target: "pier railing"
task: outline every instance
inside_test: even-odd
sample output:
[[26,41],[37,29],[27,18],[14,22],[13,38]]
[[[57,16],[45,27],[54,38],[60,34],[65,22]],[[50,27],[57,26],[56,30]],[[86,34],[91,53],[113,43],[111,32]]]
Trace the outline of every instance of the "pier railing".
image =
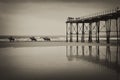
[[[101,12],[99,12],[85,16],[78,17],[76,18],[72,17],[68,17],[67,21],[65,22],[71,22],[74,21],[72,22],[77,21],[82,21],[88,19],[95,18],[99,17],[99,18],[103,16],[111,16],[119,15],[120,13],[120,8],[118,7],[110,10],[108,10]],[[118,16],[116,16],[116,17],[117,17]]]

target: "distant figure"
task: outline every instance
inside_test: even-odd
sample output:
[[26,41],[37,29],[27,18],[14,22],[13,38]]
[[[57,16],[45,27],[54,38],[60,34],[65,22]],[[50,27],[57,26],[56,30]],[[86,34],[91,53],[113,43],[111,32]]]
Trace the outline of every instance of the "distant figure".
[[68,21],[74,20],[74,18],[72,17],[68,17]]
[[46,37],[42,38],[46,41],[51,41],[50,38]]
[[12,36],[8,38],[10,42],[14,42],[15,41],[15,37],[14,39]]
[[30,37],[30,38],[32,41],[36,41],[38,40],[34,37]]

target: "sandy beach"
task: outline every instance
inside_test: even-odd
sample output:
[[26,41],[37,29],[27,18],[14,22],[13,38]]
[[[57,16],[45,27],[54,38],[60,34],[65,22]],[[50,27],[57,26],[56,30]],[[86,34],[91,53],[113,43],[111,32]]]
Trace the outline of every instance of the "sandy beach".
[[80,43],[82,42],[0,42],[0,47],[33,47],[46,46],[83,46],[81,45],[86,46],[98,46],[96,45],[101,46],[117,46],[117,43],[115,42],[111,42],[113,43],[108,44],[104,42],[97,43],[95,42],[90,43],[88,42]]

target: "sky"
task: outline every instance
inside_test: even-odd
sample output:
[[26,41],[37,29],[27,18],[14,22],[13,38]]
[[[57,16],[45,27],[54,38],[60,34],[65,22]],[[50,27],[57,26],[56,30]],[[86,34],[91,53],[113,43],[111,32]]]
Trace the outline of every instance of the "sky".
[[0,35],[65,35],[65,29],[66,24],[65,23],[67,19],[67,17],[78,17],[87,15],[106,10],[113,9],[118,6],[120,5],[120,0],[0,0]]

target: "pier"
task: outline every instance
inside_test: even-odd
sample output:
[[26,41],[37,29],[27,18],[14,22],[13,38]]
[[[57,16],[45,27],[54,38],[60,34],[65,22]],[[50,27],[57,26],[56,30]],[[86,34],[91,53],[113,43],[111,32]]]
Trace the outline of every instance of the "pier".
[[[86,16],[82,17],[72,18],[74,17],[68,17],[67,21],[66,22],[66,42],[71,42],[75,41],[77,42],[82,41],[80,42],[85,42],[85,38],[87,38],[88,42],[91,42],[89,43],[93,42],[93,37],[94,38],[96,39],[94,40],[96,43],[100,43],[100,41],[101,35],[99,34],[103,34],[103,36],[105,32],[106,38],[106,43],[108,43],[109,45],[110,41],[110,37],[111,39],[113,35],[116,39],[117,43],[120,43],[120,8],[118,7],[116,8],[111,10],[98,13],[96,13],[93,15]],[[115,30],[111,30],[114,28],[115,28]],[[76,38],[74,41],[74,37]],[[114,34],[114,35],[111,34],[115,33]],[[84,36],[88,35],[87,36],[87,37]]]

